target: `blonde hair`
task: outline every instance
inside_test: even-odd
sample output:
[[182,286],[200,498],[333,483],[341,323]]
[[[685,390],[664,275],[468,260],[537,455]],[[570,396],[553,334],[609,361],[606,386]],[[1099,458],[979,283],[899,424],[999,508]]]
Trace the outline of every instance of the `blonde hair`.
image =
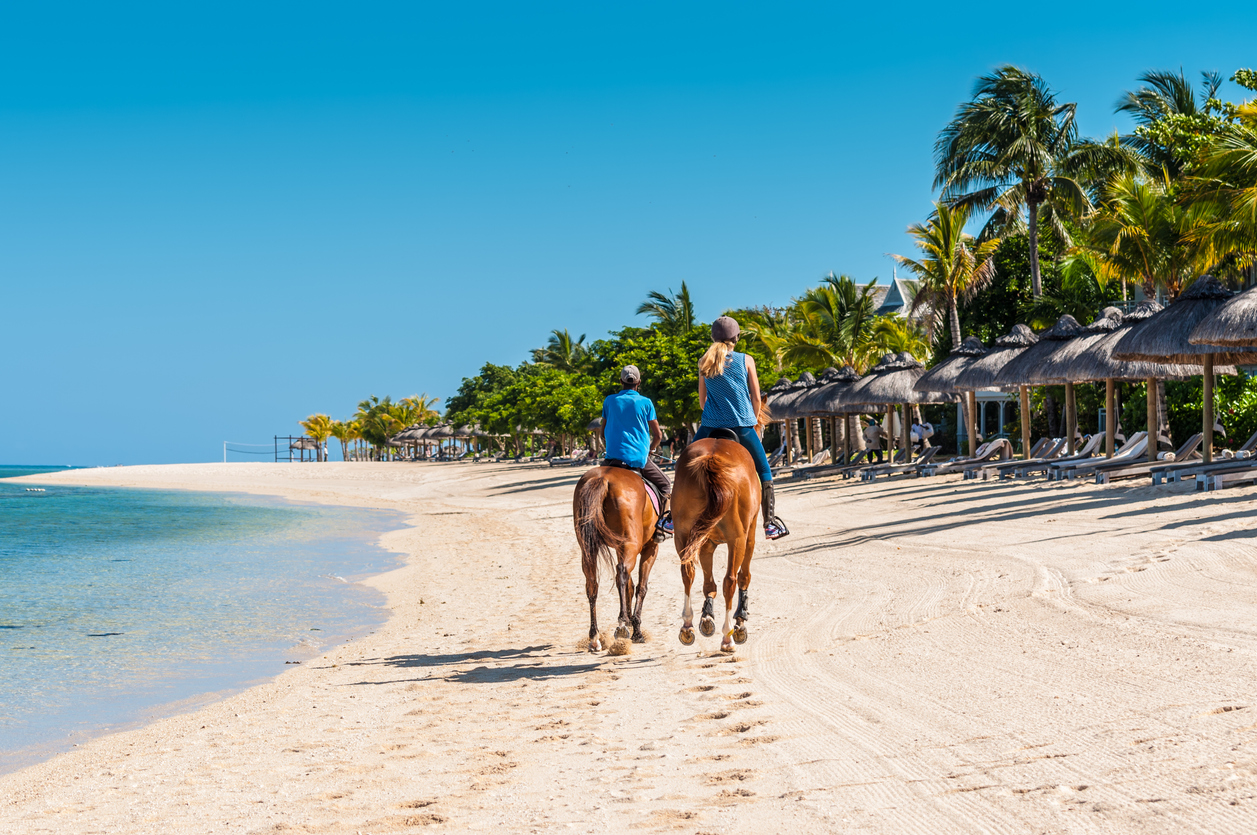
[[723,374],[729,354],[734,350],[736,342],[713,342],[699,361],[699,370],[703,377],[710,378]]

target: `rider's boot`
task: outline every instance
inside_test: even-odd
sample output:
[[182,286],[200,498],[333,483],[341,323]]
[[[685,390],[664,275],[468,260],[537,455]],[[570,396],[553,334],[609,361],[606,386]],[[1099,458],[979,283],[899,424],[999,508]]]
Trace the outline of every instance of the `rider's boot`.
[[789,531],[785,524],[775,514],[775,501],[774,488],[772,482],[762,482],[761,486],[762,498],[762,512],[765,534],[765,539],[774,540],[788,535]]
[[661,496],[660,502],[661,504],[660,515],[656,525],[656,538],[662,540],[673,534],[673,521],[671,512],[669,507],[670,501],[670,496]]

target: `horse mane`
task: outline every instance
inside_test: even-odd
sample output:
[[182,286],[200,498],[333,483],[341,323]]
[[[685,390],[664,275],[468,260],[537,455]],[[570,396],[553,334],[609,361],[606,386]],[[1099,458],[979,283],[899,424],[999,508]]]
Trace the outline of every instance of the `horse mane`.
[[712,531],[732,506],[737,494],[734,483],[726,469],[714,454],[702,454],[685,463],[690,474],[697,480],[705,484],[708,495],[706,506],[692,527],[688,541],[680,556],[682,565],[693,564]]
[[604,513],[604,503],[609,491],[609,482],[605,477],[600,476],[581,481],[576,498],[575,527],[585,569],[596,571],[596,563],[600,555],[614,571],[615,557],[613,550],[623,545],[627,537],[614,531],[607,525]]

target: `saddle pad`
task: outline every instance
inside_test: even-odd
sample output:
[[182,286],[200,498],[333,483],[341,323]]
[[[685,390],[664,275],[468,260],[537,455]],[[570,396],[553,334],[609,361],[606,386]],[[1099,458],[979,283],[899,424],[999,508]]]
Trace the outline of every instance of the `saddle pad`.
[[601,462],[601,466],[609,466],[628,470],[635,473],[641,477],[649,500],[657,516],[659,516],[661,508],[659,495],[656,487],[649,481],[643,475],[640,468],[633,467],[623,462],[616,459],[605,459]]

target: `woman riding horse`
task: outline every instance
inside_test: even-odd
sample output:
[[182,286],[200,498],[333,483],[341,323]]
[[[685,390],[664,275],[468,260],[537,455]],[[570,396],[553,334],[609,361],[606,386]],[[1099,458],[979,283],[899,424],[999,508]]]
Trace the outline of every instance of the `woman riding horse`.
[[789,535],[787,527],[776,515],[771,469],[756,426],[762,403],[755,362],[751,356],[735,351],[741,328],[732,317],[720,316],[712,325],[712,344],[700,360],[698,386],[700,403],[703,409],[701,426],[695,436],[695,441],[710,437],[715,429],[731,430],[739,442],[751,455],[761,484],[762,515],[766,539],[773,540]]

